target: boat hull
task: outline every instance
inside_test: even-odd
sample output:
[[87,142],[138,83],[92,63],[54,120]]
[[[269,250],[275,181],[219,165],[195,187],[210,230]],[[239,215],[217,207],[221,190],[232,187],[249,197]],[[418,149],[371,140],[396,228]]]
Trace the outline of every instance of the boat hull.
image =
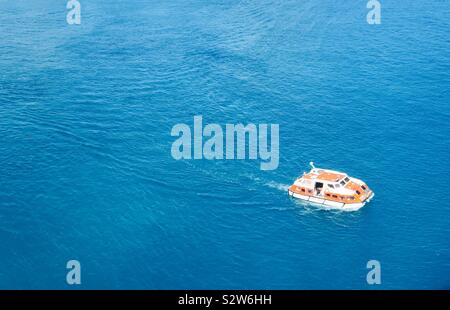
[[355,203],[347,204],[339,202],[328,200],[318,197],[302,195],[294,192],[288,189],[289,196],[305,201],[322,206],[328,209],[333,209],[345,211],[356,211],[360,209],[374,197],[373,191],[367,199],[360,203]]

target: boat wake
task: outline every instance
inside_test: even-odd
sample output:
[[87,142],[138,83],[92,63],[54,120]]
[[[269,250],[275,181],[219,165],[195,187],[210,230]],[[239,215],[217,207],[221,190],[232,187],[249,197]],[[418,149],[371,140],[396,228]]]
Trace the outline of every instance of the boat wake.
[[285,192],[287,192],[289,185],[287,184],[280,183],[273,181],[271,181],[265,184],[265,185],[271,188],[272,188]]

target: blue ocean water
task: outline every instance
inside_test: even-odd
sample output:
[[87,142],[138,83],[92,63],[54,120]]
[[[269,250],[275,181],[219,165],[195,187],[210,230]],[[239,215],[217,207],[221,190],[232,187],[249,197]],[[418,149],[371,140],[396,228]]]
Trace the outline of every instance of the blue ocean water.
[[[74,289],[66,284],[66,261],[73,259],[81,261],[83,289],[433,289],[450,288],[450,204],[448,195],[450,114],[450,1],[404,1],[382,0],[382,25],[368,25],[366,1],[143,1],[81,1],[82,25],[67,25],[65,1],[12,1],[0,0],[0,289]],[[192,124],[194,115],[202,115],[205,123],[267,123],[280,125],[280,166],[274,171],[260,171],[258,161],[174,160],[171,155],[171,127],[178,123]],[[376,194],[374,201],[356,213],[325,211],[288,198],[286,188],[313,160],[320,167],[341,170],[366,181]],[[366,263],[373,258],[381,262],[382,285],[368,286]]]

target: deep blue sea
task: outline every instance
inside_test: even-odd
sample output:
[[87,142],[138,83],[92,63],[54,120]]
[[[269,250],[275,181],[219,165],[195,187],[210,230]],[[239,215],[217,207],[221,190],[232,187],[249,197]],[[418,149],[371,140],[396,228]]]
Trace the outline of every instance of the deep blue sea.
[[[224,1],[153,1],[135,0],[119,1],[81,0],[81,25],[69,25],[66,21],[66,1],[0,1],[0,289],[450,289],[450,107],[450,0],[410,1],[382,0],[381,25],[368,25],[366,1]],[[277,170],[261,171],[259,160],[175,160],[171,155],[171,128],[178,123],[193,124],[193,116],[202,114],[204,123],[280,124],[280,164]],[[288,198],[286,189],[313,159],[318,167],[344,171],[367,182],[377,195],[372,202],[357,212],[326,211]],[[81,287],[66,284],[66,262],[73,259],[81,261]],[[373,258],[381,263],[381,285],[368,285],[366,263]]]

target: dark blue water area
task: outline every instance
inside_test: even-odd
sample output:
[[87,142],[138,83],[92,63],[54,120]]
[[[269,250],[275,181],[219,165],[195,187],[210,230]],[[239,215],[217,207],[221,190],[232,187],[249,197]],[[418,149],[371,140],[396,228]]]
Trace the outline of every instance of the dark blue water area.
[[[65,1],[0,1],[0,288],[37,289],[435,289],[450,288],[450,205],[448,196],[450,113],[450,1],[382,1],[382,25],[368,25],[366,1],[81,1],[82,25],[67,25]],[[203,124],[280,124],[280,162],[277,170],[261,171],[260,160],[175,160],[171,155],[171,127],[182,122],[192,127],[194,115],[203,115]],[[287,188],[312,160],[320,167],[344,171],[367,182],[376,195],[373,201],[357,212],[328,211],[288,198]],[[73,259],[81,261],[82,285],[77,288],[66,284],[66,261]],[[382,285],[372,287],[366,283],[367,262],[373,258],[381,263]]]

